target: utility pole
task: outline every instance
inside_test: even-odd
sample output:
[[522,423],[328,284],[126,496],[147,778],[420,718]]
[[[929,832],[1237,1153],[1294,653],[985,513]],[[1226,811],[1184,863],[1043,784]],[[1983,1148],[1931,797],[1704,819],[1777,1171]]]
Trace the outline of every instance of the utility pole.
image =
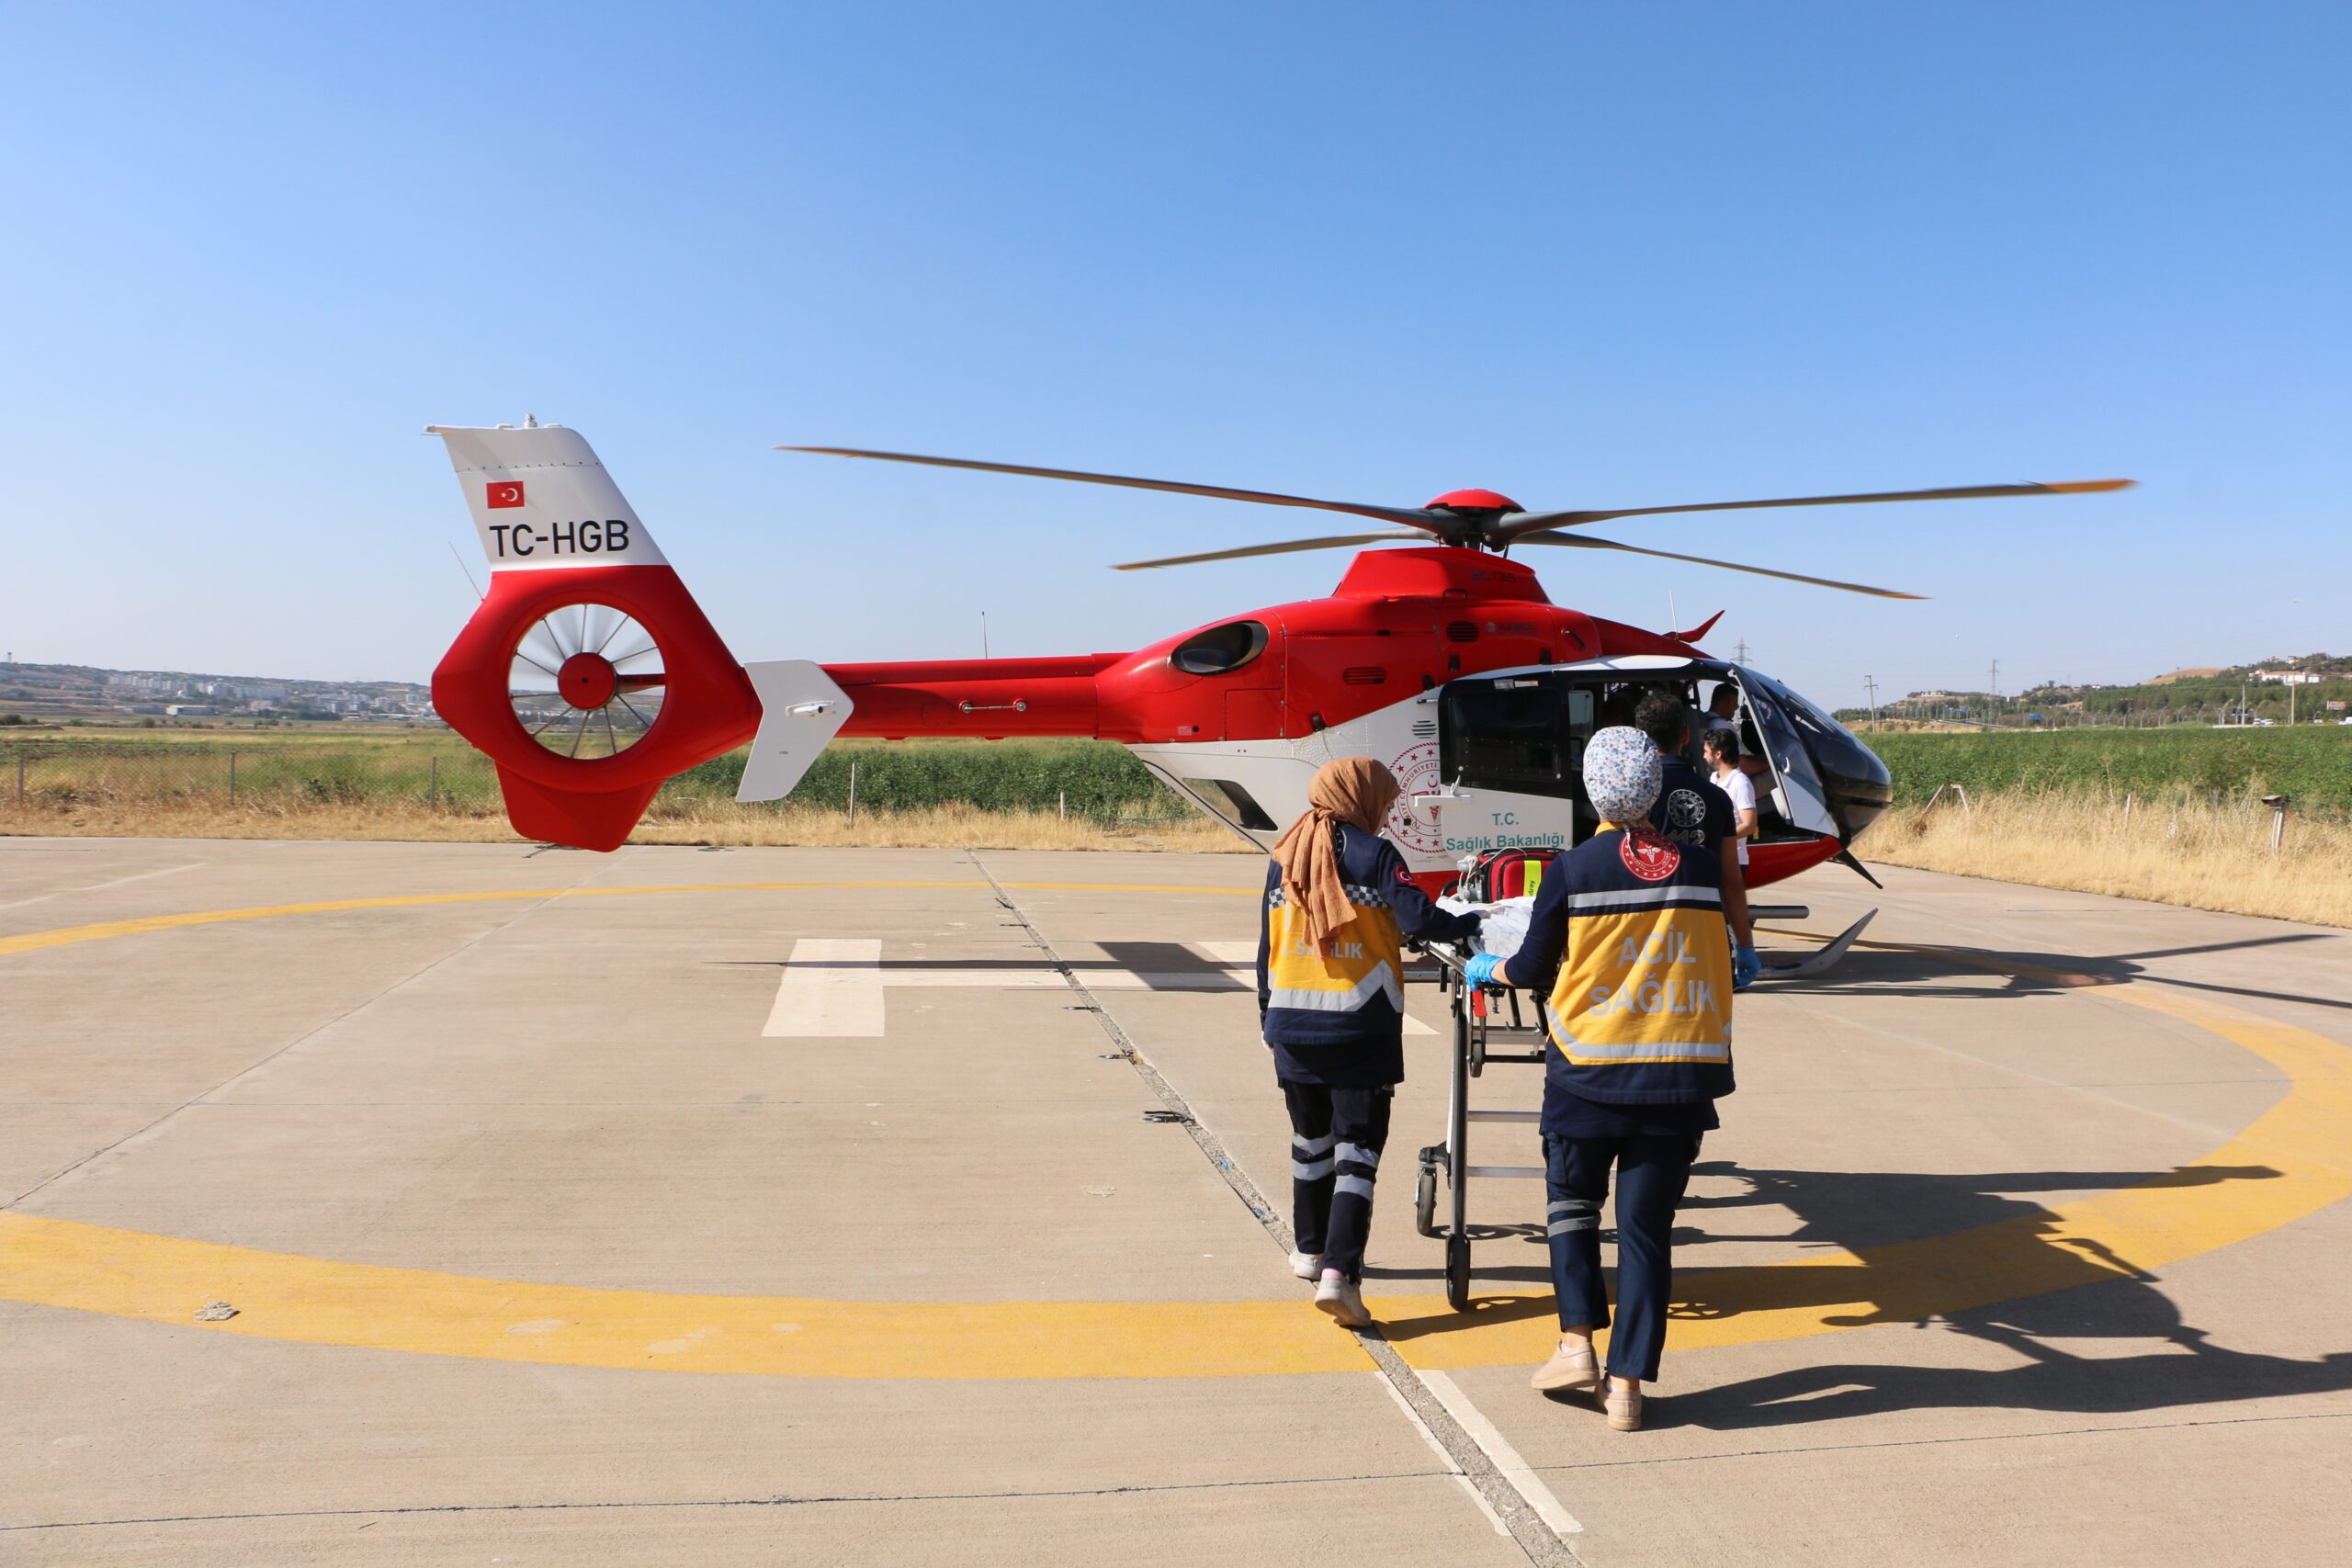
[[1736,645],[1735,653],[1736,662],[1744,665],[1747,662],[1748,657],[1747,646],[1743,637]]
[[1864,680],[1869,695],[1872,728],[1875,732],[1878,723],[1878,705],[1875,694],[1876,683],[1873,676],[1866,674]]
[[1988,728],[1997,722],[1998,705],[1998,660],[1992,660],[1988,679]]

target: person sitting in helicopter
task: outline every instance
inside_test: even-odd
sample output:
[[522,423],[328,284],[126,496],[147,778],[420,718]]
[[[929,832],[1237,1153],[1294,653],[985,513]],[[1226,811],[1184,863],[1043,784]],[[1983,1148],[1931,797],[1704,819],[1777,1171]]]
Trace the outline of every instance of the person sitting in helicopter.
[[1716,684],[1701,716],[1701,722],[1704,731],[1729,730],[1736,738],[1738,727],[1739,691],[1730,681],[1722,681]]
[[[1660,835],[1651,824],[1663,781],[1657,746],[1640,730],[1614,727],[1596,733],[1585,751],[1585,787],[1609,820],[1601,832],[1562,857],[1544,880],[1522,945],[1506,963],[1482,953],[1464,967],[1468,982],[1545,990],[1546,1079],[1542,1113],[1552,1272],[1562,1334],[1555,1353],[1530,1382],[1541,1393],[1593,1393],[1614,1430],[1632,1431],[1641,1426],[1644,1382],[1657,1378],[1671,1296],[1671,1227],[1704,1133],[1720,1125],[1713,1101],[1734,1091],[1731,1039],[1734,984],[1717,856]],[[1599,1249],[1600,1211],[1613,1164],[1617,1173],[1618,1310],[1604,1377],[1593,1347],[1594,1331],[1611,1323]]]
[[1395,1086],[1404,1078],[1402,943],[1407,937],[1464,942],[1477,929],[1477,917],[1439,908],[1415,883],[1397,848],[1379,834],[1401,788],[1389,768],[1367,757],[1327,761],[1309,783],[1310,808],[1273,844],[1261,910],[1257,976],[1262,1038],[1272,1052],[1293,1128],[1293,1272],[1317,1284],[1315,1303],[1346,1327],[1370,1325],[1359,1287],[1379,1162],[1388,1133]]

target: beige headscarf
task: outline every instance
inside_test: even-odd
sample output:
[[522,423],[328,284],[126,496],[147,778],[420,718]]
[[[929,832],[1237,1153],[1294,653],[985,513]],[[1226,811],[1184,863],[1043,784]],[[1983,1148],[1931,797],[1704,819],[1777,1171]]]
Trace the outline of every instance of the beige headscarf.
[[1397,780],[1386,766],[1368,757],[1352,757],[1330,761],[1317,772],[1308,788],[1309,810],[1293,824],[1272,846],[1272,856],[1280,865],[1284,896],[1304,915],[1311,938],[1318,943],[1354,917],[1354,908],[1344,893],[1335,825],[1342,821],[1376,835],[1401,792]]

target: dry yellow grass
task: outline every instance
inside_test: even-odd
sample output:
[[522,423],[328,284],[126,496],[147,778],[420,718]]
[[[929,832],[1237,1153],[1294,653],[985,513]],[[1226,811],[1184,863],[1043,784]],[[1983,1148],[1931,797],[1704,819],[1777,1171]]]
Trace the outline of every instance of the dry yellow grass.
[[[630,837],[633,843],[1159,851],[1254,853],[1238,836],[1204,816],[1158,822],[1111,825],[1045,812],[989,812],[963,806],[904,811],[861,811],[854,827],[836,810],[668,807],[659,803]],[[78,802],[67,807],[0,803],[0,834],[123,837],[475,842],[519,842],[503,816],[428,808],[421,803],[246,802],[220,803],[125,799]]]
[[2271,812],[2237,805],[2137,803],[2128,814],[2122,803],[2052,795],[1982,796],[1968,812],[1953,805],[1902,807],[1883,815],[1863,841],[1863,859],[1897,865],[2320,924],[2352,927],[2352,824],[2290,815],[2280,853],[2270,854]]

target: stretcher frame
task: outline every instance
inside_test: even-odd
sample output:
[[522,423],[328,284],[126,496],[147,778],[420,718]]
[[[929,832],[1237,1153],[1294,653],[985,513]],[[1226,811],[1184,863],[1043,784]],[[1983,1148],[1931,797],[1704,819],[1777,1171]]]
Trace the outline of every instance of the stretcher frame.
[[[1543,1179],[1544,1167],[1469,1164],[1469,1124],[1474,1122],[1532,1125],[1540,1122],[1541,1111],[1476,1110],[1468,1105],[1469,1080],[1481,1076],[1488,1063],[1543,1065],[1544,1036],[1533,995],[1510,987],[1469,985],[1464,969],[1471,954],[1452,943],[1430,942],[1423,949],[1438,966],[1431,977],[1449,999],[1452,1059],[1445,1142],[1420,1149],[1415,1206],[1416,1227],[1423,1236],[1444,1236],[1446,1298],[1455,1311],[1470,1310],[1471,1246],[1466,1215],[1469,1182],[1474,1179]],[[1442,1165],[1451,1201],[1450,1224],[1436,1224],[1437,1175]],[[1507,1010],[1507,1021],[1498,1016],[1498,1010]]]

